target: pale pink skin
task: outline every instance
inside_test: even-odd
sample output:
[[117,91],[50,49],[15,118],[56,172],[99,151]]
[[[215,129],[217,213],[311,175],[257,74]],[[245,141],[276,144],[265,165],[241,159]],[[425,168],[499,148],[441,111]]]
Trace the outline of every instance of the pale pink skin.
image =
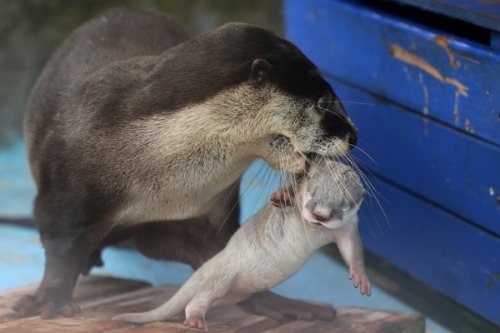
[[188,318],[184,321],[184,325],[187,327],[202,329],[206,332],[208,331],[208,327],[205,320],[201,318],[196,316],[191,316],[193,317]]

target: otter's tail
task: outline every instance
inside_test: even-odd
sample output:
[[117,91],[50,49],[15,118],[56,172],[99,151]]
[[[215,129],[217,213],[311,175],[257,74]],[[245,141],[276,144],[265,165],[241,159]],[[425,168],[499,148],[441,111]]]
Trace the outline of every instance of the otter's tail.
[[196,294],[198,292],[195,280],[199,280],[196,272],[181,288],[173,297],[159,307],[149,311],[138,313],[126,313],[115,316],[111,319],[118,321],[124,321],[133,323],[144,324],[169,319],[183,311],[189,302]]

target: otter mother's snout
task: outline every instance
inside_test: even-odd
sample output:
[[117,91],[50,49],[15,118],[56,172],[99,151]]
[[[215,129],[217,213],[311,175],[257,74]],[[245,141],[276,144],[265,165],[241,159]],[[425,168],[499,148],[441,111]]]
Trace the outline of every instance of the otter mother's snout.
[[326,132],[328,136],[334,136],[342,138],[347,137],[348,142],[351,149],[356,145],[358,137],[358,132],[356,128],[352,123],[346,112],[344,107],[338,97],[333,94],[328,93],[321,97],[317,102],[316,109],[322,117],[321,124],[322,129]]

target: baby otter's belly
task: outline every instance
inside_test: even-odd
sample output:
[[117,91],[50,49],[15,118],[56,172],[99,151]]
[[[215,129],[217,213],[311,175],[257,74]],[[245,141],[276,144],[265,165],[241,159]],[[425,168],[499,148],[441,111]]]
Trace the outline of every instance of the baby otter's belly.
[[269,289],[285,281],[299,270],[304,264],[309,256],[308,252],[297,255],[295,251],[290,251],[288,246],[281,242],[273,246],[270,242],[262,248],[257,248],[247,249],[246,255],[242,255],[241,247],[239,251],[238,259],[240,263],[238,273],[233,284],[233,291],[237,293],[253,293]]
[[233,292],[242,294],[259,292],[270,289],[283,282],[286,280],[299,270],[303,266],[304,261],[290,261],[276,265],[269,265],[266,267],[267,263],[262,263],[259,268],[245,270],[238,274],[233,284],[232,290]]

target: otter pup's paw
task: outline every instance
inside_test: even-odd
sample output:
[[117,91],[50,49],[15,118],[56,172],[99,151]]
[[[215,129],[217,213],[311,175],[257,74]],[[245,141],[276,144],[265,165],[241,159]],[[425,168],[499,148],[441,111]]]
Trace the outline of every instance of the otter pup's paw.
[[263,315],[281,322],[286,322],[294,320],[305,320],[307,321],[322,320],[330,321],[334,319],[336,315],[336,311],[330,304],[313,304],[302,301],[290,299],[273,293],[270,291],[266,291],[252,295],[246,300],[238,304],[243,310],[260,315]]
[[273,206],[280,208],[291,206],[293,206],[293,201],[290,192],[283,190],[284,191],[279,191],[271,194],[270,200]]
[[49,299],[48,297],[43,297],[36,295],[25,295],[15,302],[12,308],[20,318],[39,314],[42,319],[50,319],[55,317],[59,314],[67,317],[71,317],[80,312],[81,310],[79,306],[71,302],[69,302],[62,304],[57,304]]
[[356,288],[360,287],[360,293],[363,295],[371,296],[371,284],[366,274],[364,273],[351,272],[349,276],[349,279],[354,280],[354,287]]
[[208,327],[204,319],[201,318],[196,316],[190,316],[184,321],[184,325],[188,327],[202,329],[206,332],[208,331]]

